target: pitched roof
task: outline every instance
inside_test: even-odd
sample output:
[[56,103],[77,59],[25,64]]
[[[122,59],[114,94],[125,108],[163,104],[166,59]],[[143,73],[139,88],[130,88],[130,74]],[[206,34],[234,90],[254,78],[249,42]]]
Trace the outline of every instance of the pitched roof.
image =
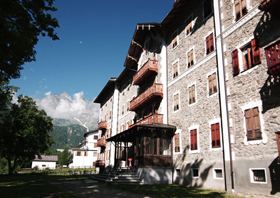
[[35,155],[35,157],[34,161],[54,161],[54,162],[58,161],[58,156],[49,156],[41,155],[41,158],[38,157],[40,156]]

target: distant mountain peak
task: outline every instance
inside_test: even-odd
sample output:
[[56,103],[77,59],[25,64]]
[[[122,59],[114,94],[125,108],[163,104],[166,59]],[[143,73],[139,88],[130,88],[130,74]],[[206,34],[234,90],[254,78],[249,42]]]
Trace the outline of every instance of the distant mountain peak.
[[34,99],[40,109],[44,109],[48,115],[54,119],[53,122],[55,125],[64,126],[72,124],[78,124],[84,127],[88,130],[92,130],[97,128],[97,124],[99,116],[99,105],[93,103],[89,100],[83,97],[83,92],[75,93],[73,99],[66,91],[61,94],[56,94],[50,95],[50,94],[45,97],[41,99]]

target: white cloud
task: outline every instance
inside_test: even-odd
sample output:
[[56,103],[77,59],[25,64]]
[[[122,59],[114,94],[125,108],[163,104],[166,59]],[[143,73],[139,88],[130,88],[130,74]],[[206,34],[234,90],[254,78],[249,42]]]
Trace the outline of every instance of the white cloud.
[[43,95],[47,96],[50,96],[51,95],[51,91],[47,92]]
[[78,43],[82,44],[84,42],[81,41]]
[[25,75],[23,78],[24,82],[27,78]]

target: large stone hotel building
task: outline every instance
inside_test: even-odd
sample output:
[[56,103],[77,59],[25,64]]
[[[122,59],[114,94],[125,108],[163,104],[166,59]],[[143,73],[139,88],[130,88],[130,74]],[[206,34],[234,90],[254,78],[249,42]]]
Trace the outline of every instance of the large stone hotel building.
[[136,170],[144,183],[177,183],[192,186],[264,194],[280,194],[280,163],[279,159],[280,137],[280,0],[176,0],[168,15],[159,23],[137,23],[135,31],[125,60],[123,72],[116,78],[110,78],[94,102],[100,104],[99,138],[98,142],[99,150],[97,165],[101,171],[108,171],[114,168],[129,167]]

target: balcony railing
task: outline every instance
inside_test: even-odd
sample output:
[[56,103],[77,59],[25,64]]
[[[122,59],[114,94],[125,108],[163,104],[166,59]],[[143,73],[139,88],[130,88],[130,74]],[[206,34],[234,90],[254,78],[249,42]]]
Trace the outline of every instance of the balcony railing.
[[259,0],[259,9],[263,11],[270,12],[279,12],[280,10],[280,0]]
[[107,121],[102,121],[98,123],[98,130],[107,129]]
[[163,124],[163,114],[154,114],[149,116],[148,116],[142,120],[139,121],[134,124],[129,126],[129,128],[131,128],[136,125],[140,125],[153,124]]
[[279,41],[275,43],[266,48],[265,47],[265,51],[267,62],[268,70],[268,74],[275,75],[280,75],[280,41]]
[[97,147],[106,147],[106,139],[105,138],[101,138],[97,140]]
[[158,61],[156,60],[148,60],[140,69],[134,76],[133,79],[133,84],[138,85],[139,85],[147,78],[153,73],[158,73]]
[[150,102],[154,99],[158,97],[162,98],[163,96],[163,86],[164,85],[155,83],[156,84],[154,84],[141,94],[135,98],[131,101],[130,102],[130,111],[134,111],[138,109],[144,105],[148,102]]

